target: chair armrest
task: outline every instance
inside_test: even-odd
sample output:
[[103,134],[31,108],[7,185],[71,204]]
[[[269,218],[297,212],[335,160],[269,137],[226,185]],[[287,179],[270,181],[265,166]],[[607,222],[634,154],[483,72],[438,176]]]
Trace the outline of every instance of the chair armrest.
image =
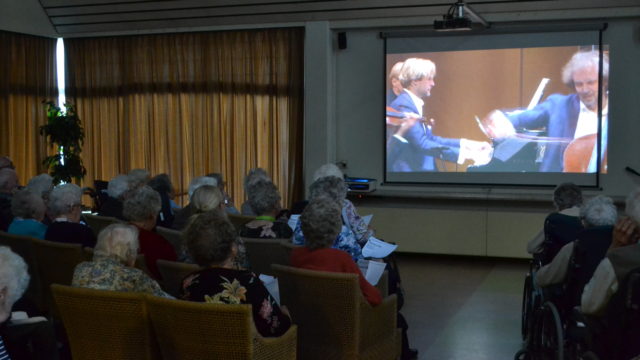
[[359,328],[361,333],[360,348],[366,348],[372,346],[382,339],[394,335],[396,331],[397,323],[397,296],[394,294],[383,298],[382,303],[376,306],[372,306],[362,298],[360,305],[360,324]]
[[295,360],[297,352],[297,326],[293,324],[281,337],[263,337],[257,334],[254,340],[254,359],[288,359]]

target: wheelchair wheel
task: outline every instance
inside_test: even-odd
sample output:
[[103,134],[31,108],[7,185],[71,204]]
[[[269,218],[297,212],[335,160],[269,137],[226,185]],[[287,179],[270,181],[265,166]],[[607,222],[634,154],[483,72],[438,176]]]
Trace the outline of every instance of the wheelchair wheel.
[[563,331],[562,323],[556,306],[550,302],[545,302],[538,313],[539,318],[535,327],[535,333],[534,348],[537,355],[535,358],[563,360],[564,356]]
[[532,305],[533,298],[532,295],[533,288],[532,283],[532,279],[531,274],[527,274],[525,278],[523,290],[522,301],[521,329],[522,340],[526,340],[529,333],[533,303]]

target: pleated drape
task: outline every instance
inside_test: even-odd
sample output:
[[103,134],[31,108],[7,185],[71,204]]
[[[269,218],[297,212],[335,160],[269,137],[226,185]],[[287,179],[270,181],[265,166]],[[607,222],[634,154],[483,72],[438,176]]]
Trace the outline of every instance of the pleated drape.
[[227,189],[237,203],[243,200],[242,181],[248,170],[257,166],[266,169],[282,193],[285,206],[298,197],[302,191],[303,49],[303,29],[281,29],[91,38],[65,39],[67,66],[67,99],[75,104],[86,131],[83,159],[89,173],[84,184],[91,185],[94,179],[108,180],[119,173],[125,173],[134,168],[147,168],[153,174],[168,173],[177,191],[186,191],[192,177],[214,172],[222,172],[227,183]]

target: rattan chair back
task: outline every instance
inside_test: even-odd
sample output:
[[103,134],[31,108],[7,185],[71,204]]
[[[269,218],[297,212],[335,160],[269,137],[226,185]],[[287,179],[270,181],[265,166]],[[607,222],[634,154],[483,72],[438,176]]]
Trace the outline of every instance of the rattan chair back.
[[180,254],[182,250],[183,242],[183,235],[181,231],[176,230],[160,226],[156,226],[156,232],[168,241],[173,247],[176,253],[176,254]]
[[183,279],[188,275],[200,269],[199,265],[193,264],[170,261],[162,259],[157,259],[157,266],[162,278],[162,287],[167,293],[175,297],[178,297]]
[[23,296],[29,303],[34,305],[39,312],[47,312],[47,304],[43,296],[42,282],[41,282],[36,255],[32,238],[24,236],[11,234],[0,231],[0,246],[7,246],[15,253],[21,256],[27,265],[30,278],[30,283]]
[[106,227],[114,223],[121,223],[124,222],[114,217],[109,217],[97,215],[89,214],[83,214],[83,217],[88,226],[89,226],[97,237],[100,232]]
[[273,275],[272,264],[289,265],[291,249],[283,245],[283,243],[288,242],[290,243],[290,239],[261,239],[242,237],[251,271],[252,271],[258,274],[264,274]]

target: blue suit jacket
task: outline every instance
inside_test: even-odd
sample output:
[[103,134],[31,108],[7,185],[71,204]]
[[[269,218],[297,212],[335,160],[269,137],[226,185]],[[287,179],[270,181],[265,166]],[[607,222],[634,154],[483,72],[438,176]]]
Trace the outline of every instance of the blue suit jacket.
[[[437,171],[435,160],[438,157],[444,160],[456,162],[459,154],[460,140],[440,137],[434,135],[431,131],[429,127],[422,123],[417,122],[412,128],[408,130],[404,137],[409,142],[404,146],[400,146],[400,141],[395,138],[393,146],[388,147],[387,156],[387,163],[388,171],[404,172],[413,171]],[[391,103],[390,107],[401,112],[410,112],[418,115],[419,111],[408,93],[403,92]]]
[[[546,100],[530,110],[525,111],[518,114],[507,115],[514,126],[517,130],[525,128],[532,129],[543,127],[547,127],[547,136],[573,139],[577,125],[580,109],[580,101],[578,95],[574,94],[567,95],[555,94],[551,94]],[[563,159],[564,151],[568,144],[566,143],[547,143],[540,168],[540,171],[547,172],[563,172]]]

